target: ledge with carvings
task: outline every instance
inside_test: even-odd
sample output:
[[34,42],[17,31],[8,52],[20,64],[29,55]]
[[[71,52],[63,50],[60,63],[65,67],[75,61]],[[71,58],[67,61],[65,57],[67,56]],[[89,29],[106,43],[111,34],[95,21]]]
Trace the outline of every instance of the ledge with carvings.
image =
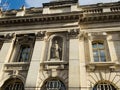
[[120,12],[107,12],[103,13],[94,13],[88,14],[84,14],[82,18],[80,18],[79,23],[86,24],[100,23],[105,22],[103,23],[108,22],[120,22]]
[[103,70],[107,69],[111,71],[120,71],[120,63],[116,62],[112,62],[110,61],[108,62],[91,62],[87,64],[86,63],[86,67],[87,71],[93,71],[101,69]]
[[61,60],[60,62],[60,60],[56,61],[57,60],[53,60],[49,61],[45,61],[39,65],[44,66],[42,67],[46,70],[53,69],[68,69],[68,62],[66,61]]
[[0,25],[4,26],[8,24],[14,24],[15,25],[20,24],[24,25],[22,24],[27,24],[34,23],[35,24],[39,22],[39,25],[41,22],[41,24],[58,22],[70,21],[74,21],[79,19],[79,16],[82,16],[82,13],[77,11],[76,12],[72,12],[71,14],[71,12],[56,14],[47,14],[41,15],[27,16],[14,17],[10,18],[12,17],[0,18]]
[[29,68],[29,64],[31,63],[27,62],[12,62],[8,63],[5,63],[4,66],[4,71],[7,72],[16,70],[21,71],[27,71]]

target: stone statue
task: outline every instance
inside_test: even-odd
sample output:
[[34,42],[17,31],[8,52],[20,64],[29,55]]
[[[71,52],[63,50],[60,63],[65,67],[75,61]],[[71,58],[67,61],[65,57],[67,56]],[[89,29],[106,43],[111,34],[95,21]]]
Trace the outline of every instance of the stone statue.
[[58,41],[56,39],[52,45],[51,50],[51,58],[54,59],[61,59],[62,55],[61,56],[62,50],[62,49],[58,43]]

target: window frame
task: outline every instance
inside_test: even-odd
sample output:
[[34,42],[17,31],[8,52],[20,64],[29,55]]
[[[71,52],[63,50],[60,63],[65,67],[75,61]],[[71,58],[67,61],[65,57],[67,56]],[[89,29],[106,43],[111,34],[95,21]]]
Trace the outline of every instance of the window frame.
[[[17,62],[15,63],[19,62],[20,64],[19,60],[20,56],[20,49],[22,45],[28,45],[30,47],[30,51],[29,60],[27,61],[26,62],[30,62],[31,60],[32,55],[34,47],[35,41],[35,36],[33,35],[21,35],[15,38],[17,39],[15,40],[13,50],[11,54],[11,58],[10,58],[9,62]],[[25,63],[25,62],[24,62],[24,63]]]
[[[91,43],[92,47],[92,51],[93,61],[96,62],[107,62],[107,56],[106,43],[105,45],[106,42],[102,40],[93,40]],[[100,53],[101,50],[104,50],[104,55],[105,53],[104,59],[105,57],[105,61],[102,61]],[[95,61],[94,55],[94,51],[97,51],[98,55],[98,61]],[[102,43],[104,47],[105,48],[100,48],[98,47],[98,43]],[[96,43],[97,44],[97,48],[93,48],[93,43]]]

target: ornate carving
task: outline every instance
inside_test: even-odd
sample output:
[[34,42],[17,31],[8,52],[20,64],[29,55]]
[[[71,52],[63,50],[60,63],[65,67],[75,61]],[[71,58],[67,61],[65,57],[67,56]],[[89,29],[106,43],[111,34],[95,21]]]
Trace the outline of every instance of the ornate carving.
[[76,38],[79,33],[79,29],[70,29],[72,30],[68,30],[68,33],[69,37]]
[[30,43],[34,41],[35,37],[36,36],[25,34],[23,35],[17,36],[16,41],[16,43]]
[[37,40],[44,40],[44,39],[46,32],[44,31],[40,31],[36,33]]
[[15,36],[15,33],[7,33],[5,34],[0,36],[0,41],[5,42],[3,41],[7,41],[7,42],[12,40]]

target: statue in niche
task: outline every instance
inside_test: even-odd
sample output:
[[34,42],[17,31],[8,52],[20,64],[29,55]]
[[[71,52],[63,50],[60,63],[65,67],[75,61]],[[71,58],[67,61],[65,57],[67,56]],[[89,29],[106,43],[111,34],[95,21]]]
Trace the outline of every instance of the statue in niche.
[[56,59],[61,60],[62,58],[62,43],[60,39],[60,41],[58,40],[54,40],[51,47],[51,59]]

